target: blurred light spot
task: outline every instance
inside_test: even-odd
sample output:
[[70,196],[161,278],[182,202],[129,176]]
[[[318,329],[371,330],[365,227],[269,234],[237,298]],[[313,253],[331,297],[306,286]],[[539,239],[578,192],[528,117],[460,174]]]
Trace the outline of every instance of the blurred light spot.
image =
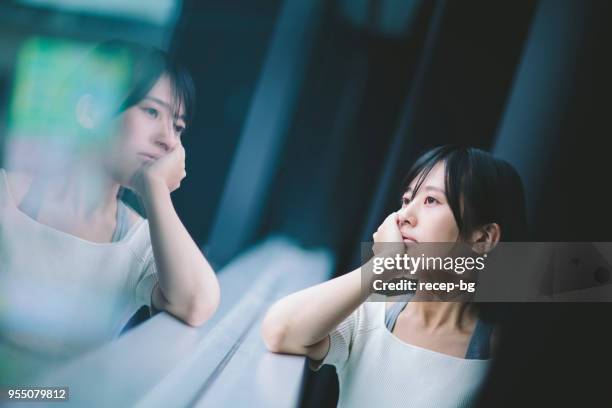
[[5,152],[7,167],[18,168],[24,170],[46,165],[50,161],[60,164],[75,148],[103,142],[112,134],[103,130],[84,133],[76,119],[76,105],[81,95],[90,94],[96,101],[96,108],[108,118],[112,109],[117,107],[125,96],[131,65],[128,52],[121,51],[92,53],[93,44],[57,39],[35,37],[26,41],[18,52],[13,90],[9,105],[7,148]]

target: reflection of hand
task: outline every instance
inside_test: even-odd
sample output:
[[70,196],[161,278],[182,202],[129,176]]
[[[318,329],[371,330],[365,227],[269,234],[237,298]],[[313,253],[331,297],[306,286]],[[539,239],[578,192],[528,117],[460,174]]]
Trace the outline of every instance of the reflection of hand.
[[399,223],[398,214],[394,212],[387,217],[372,236],[374,243],[372,248],[375,255],[385,254],[389,255],[394,254],[401,254],[405,252],[405,247],[398,223]]
[[186,175],[185,166],[185,150],[182,144],[178,144],[172,151],[156,160],[143,166],[135,176],[134,188],[141,196],[146,197],[147,193],[152,186],[164,185],[170,193],[179,188],[182,180]]

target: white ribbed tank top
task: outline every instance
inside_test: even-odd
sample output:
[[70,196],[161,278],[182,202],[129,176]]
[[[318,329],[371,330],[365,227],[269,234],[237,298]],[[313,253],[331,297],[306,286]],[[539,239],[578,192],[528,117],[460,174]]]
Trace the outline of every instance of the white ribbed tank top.
[[[390,332],[385,325],[385,302],[365,302],[330,334],[330,349],[326,357],[320,364],[330,364],[335,366],[338,374],[340,389],[338,407],[354,408],[363,407],[444,408],[468,407],[472,405],[490,364],[490,360],[466,359],[451,356],[405,343]],[[319,367],[311,365],[315,371]]]
[[0,344],[12,346],[53,357],[72,357],[117,337],[123,327],[140,306],[149,305],[152,290],[157,280],[147,220],[141,220],[131,228],[120,241],[109,243],[94,243],[63,232],[38,222],[21,211],[11,194],[6,173],[0,168]]

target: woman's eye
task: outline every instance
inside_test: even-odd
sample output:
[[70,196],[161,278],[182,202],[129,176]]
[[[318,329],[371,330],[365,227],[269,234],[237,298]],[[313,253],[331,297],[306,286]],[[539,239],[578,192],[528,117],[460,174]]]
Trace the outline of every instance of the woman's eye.
[[157,118],[159,114],[159,112],[154,108],[143,108],[143,111],[148,115],[153,118]]
[[175,132],[179,134],[179,135],[182,134],[182,133],[185,129],[185,127],[180,125],[174,125],[174,128]]
[[403,197],[401,201],[401,205],[404,206],[409,204],[410,203],[410,199],[406,197]]
[[425,204],[431,204],[439,202],[435,198],[431,196],[427,196],[425,199]]

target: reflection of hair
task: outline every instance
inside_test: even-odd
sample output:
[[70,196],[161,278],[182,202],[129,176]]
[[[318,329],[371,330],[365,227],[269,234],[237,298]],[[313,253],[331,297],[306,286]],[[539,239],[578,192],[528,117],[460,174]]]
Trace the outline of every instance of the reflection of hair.
[[101,56],[114,56],[119,61],[123,57],[128,57],[124,60],[129,64],[127,77],[122,92],[120,105],[110,108],[110,111],[119,114],[142,100],[155,84],[160,77],[165,74],[169,79],[173,91],[171,104],[174,116],[177,116],[182,104],[185,111],[185,118],[187,123],[191,122],[195,105],[195,88],[191,77],[187,70],[166,52],[156,48],[122,40],[111,40],[98,44],[91,52],[88,58],[92,59]]
[[527,226],[524,193],[520,177],[512,165],[482,150],[475,148],[446,145],[431,149],[420,156],[407,174],[405,187],[415,179],[414,196],[426,177],[434,166],[441,161],[445,163],[445,187],[447,198],[462,237],[466,237],[478,227],[491,223],[496,223],[501,227],[501,241],[523,241],[527,239]]

